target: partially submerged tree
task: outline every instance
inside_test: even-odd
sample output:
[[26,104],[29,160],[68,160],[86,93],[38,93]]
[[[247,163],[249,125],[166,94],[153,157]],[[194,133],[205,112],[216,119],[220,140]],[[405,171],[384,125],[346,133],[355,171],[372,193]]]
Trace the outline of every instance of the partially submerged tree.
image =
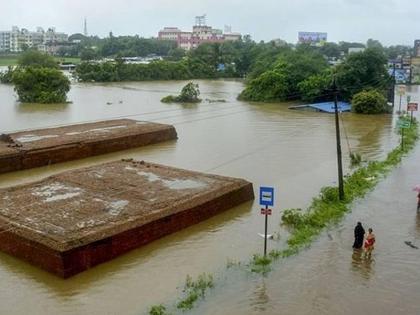
[[66,101],[66,95],[70,88],[70,83],[67,77],[60,71],[56,69],[30,66],[31,67],[19,68],[14,71],[13,78],[12,80],[15,86],[15,90],[19,97],[20,101],[24,102],[39,103],[62,103]]
[[180,95],[176,96],[170,95],[165,97],[161,99],[162,102],[167,103],[175,102],[184,103],[197,103],[202,101],[199,97],[200,93],[199,89],[199,85],[192,82],[190,82],[182,88]]
[[368,90],[357,93],[353,98],[352,101],[352,110],[357,113],[366,114],[372,114],[387,113],[388,111],[387,105],[387,101],[384,95],[380,91],[376,90]]
[[28,67],[32,66],[35,67],[54,68],[58,69],[58,65],[57,61],[53,57],[49,55],[33,49],[30,49],[25,52],[20,56],[18,61],[18,65],[22,67]]
[[42,103],[62,103],[66,101],[66,95],[70,88],[70,81],[58,68],[57,64],[53,57],[34,50],[27,50],[20,58],[18,62],[19,66],[13,71],[11,82],[15,85],[15,90],[19,96],[19,100],[23,102]]

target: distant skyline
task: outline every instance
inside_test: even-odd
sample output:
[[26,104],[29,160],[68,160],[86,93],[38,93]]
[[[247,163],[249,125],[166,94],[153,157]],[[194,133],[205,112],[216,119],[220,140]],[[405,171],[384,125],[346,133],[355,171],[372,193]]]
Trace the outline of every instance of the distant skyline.
[[0,30],[9,30],[14,25],[33,30],[38,26],[45,28],[53,26],[59,31],[71,34],[84,32],[84,18],[87,17],[87,28],[89,35],[107,36],[111,30],[115,36],[136,34],[142,37],[157,36],[158,31],[166,26],[175,26],[185,30],[190,30],[196,15],[207,14],[207,24],[223,30],[225,24],[232,26],[232,31],[248,34],[256,41],[280,38],[292,43],[297,42],[298,31],[316,31],[328,33],[328,41],[344,41],[365,42],[370,38],[379,40],[386,45],[394,45],[398,44],[413,45],[414,40],[420,38],[420,7],[415,0],[298,0],[294,1],[278,0],[176,0],[156,0],[150,1],[136,0],[122,0],[115,2],[92,0],[88,1],[76,0],[39,0],[35,2],[27,0],[13,1],[4,0],[1,6],[3,14],[0,20]]

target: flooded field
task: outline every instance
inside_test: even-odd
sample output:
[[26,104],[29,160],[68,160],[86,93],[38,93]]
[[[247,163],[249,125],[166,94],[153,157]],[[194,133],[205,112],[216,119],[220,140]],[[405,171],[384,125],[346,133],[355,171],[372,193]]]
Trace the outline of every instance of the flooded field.
[[[62,280],[5,254],[0,254],[0,276],[3,285],[0,289],[0,314],[144,314],[151,305],[158,303],[173,303],[179,295],[186,276],[209,272],[216,275],[228,273],[228,281],[222,282],[192,314],[349,314],[355,311],[386,312],[392,305],[394,313],[415,314],[420,305],[414,298],[419,289],[419,252],[406,246],[403,241],[420,239],[419,225],[412,208],[415,199],[409,187],[400,195],[401,186],[410,187],[420,175],[415,168],[420,152],[416,151],[402,168],[398,169],[387,179],[338,226],[317,241],[313,248],[296,257],[280,262],[267,278],[225,270],[227,259],[248,261],[252,254],[262,250],[263,218],[257,201],[239,207],[143,247],[67,280]],[[1,106],[0,129],[5,132],[106,119],[127,118],[172,124],[176,127],[179,139],[142,148],[0,176],[0,187],[30,182],[67,170],[125,158],[135,158],[198,171],[243,178],[253,182],[255,190],[262,184],[276,187],[276,204],[269,222],[269,231],[279,230],[281,209],[292,207],[305,207],[324,185],[336,184],[336,163],[333,115],[288,110],[286,104],[253,104],[237,101],[236,97],[243,87],[240,81],[199,81],[203,99],[225,99],[227,102],[213,103],[204,101],[196,105],[168,104],[159,103],[163,96],[177,93],[186,82],[151,82],[104,84],[74,84],[68,96],[72,103],[56,105],[18,104],[12,86],[0,85]],[[347,113],[343,116],[342,143],[346,169],[349,165],[348,154],[349,148],[367,159],[380,159],[400,141],[392,128],[392,115],[364,116]],[[379,239],[373,263],[367,264],[352,257],[351,245],[353,224],[360,219],[373,226]],[[411,92],[413,101],[420,95],[414,87]],[[268,246],[280,246],[273,241]]]

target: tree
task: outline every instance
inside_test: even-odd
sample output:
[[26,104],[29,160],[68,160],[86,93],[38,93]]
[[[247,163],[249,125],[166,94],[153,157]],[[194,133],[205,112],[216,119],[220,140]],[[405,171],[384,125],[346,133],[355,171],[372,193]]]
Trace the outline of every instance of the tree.
[[184,49],[180,48],[172,48],[168,53],[168,59],[170,60],[177,61],[182,60],[185,56],[186,54]]
[[319,52],[325,56],[329,57],[338,58],[340,57],[341,53],[341,52],[340,48],[338,44],[334,43],[327,42],[319,48]]
[[18,61],[18,65],[22,67],[28,67],[30,66],[35,67],[39,67],[54,68],[58,69],[58,64],[55,59],[51,56],[36,50],[31,49],[21,54],[21,55]]
[[202,101],[199,97],[200,93],[199,89],[199,85],[192,82],[190,82],[184,86],[181,91],[180,95],[176,96],[169,95],[161,99],[162,102],[167,103],[175,102],[186,103],[197,103]]
[[288,90],[287,87],[287,78],[285,74],[275,70],[271,70],[265,72],[255,79],[250,82],[247,86],[241,93],[238,98],[242,100],[257,101],[283,101],[287,99]]
[[12,83],[12,81],[14,70],[13,66],[8,66],[7,70],[3,72],[0,71],[0,83],[8,84]]
[[353,97],[352,102],[352,111],[363,114],[375,114],[384,113],[388,112],[387,103],[385,96],[381,92],[377,90],[366,90],[358,93]]
[[29,66],[27,67],[21,67],[14,71],[12,81],[15,86],[15,90],[19,97],[20,101],[24,102],[39,103],[62,103],[66,101],[66,94],[70,88],[70,83],[68,79],[60,70],[52,68],[33,66]]
[[385,49],[384,48],[382,44],[381,45],[380,41],[372,39],[368,39],[367,44],[366,42],[366,47],[369,48],[375,48],[381,50]]
[[350,54],[342,64],[337,67],[337,83],[342,95],[345,100],[350,100],[353,95],[364,90],[371,88],[383,90],[388,88],[390,81],[390,77],[386,68],[387,58],[382,50],[375,48],[369,48],[362,52]]
[[98,54],[94,49],[90,48],[85,48],[81,51],[80,56],[81,60],[85,61],[89,60],[93,60],[98,58]]
[[320,101],[327,100],[329,97],[328,91],[332,85],[332,75],[330,70],[327,70],[322,73],[310,76],[305,80],[299,83],[298,86],[301,95],[301,99],[308,102]]
[[314,75],[322,73],[328,66],[324,57],[313,48],[308,45],[301,45],[294,51],[287,48],[277,51],[277,60],[273,63],[268,60],[270,59],[262,60],[260,64],[255,66],[252,75],[265,69],[259,76],[249,81],[246,88],[239,96],[240,99],[256,101],[282,101],[298,99],[300,95],[299,83]]

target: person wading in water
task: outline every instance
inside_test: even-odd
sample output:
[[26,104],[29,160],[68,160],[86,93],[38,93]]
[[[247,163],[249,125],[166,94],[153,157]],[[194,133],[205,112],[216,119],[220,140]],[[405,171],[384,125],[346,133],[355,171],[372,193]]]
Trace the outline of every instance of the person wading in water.
[[373,235],[373,230],[370,228],[369,228],[365,238],[364,245],[365,255],[370,257],[372,252],[374,248],[375,241],[376,241],[374,233]]
[[354,239],[353,249],[358,249],[362,248],[364,239],[365,231],[361,223],[362,222],[357,222],[357,224],[354,230],[354,235],[355,241]]

